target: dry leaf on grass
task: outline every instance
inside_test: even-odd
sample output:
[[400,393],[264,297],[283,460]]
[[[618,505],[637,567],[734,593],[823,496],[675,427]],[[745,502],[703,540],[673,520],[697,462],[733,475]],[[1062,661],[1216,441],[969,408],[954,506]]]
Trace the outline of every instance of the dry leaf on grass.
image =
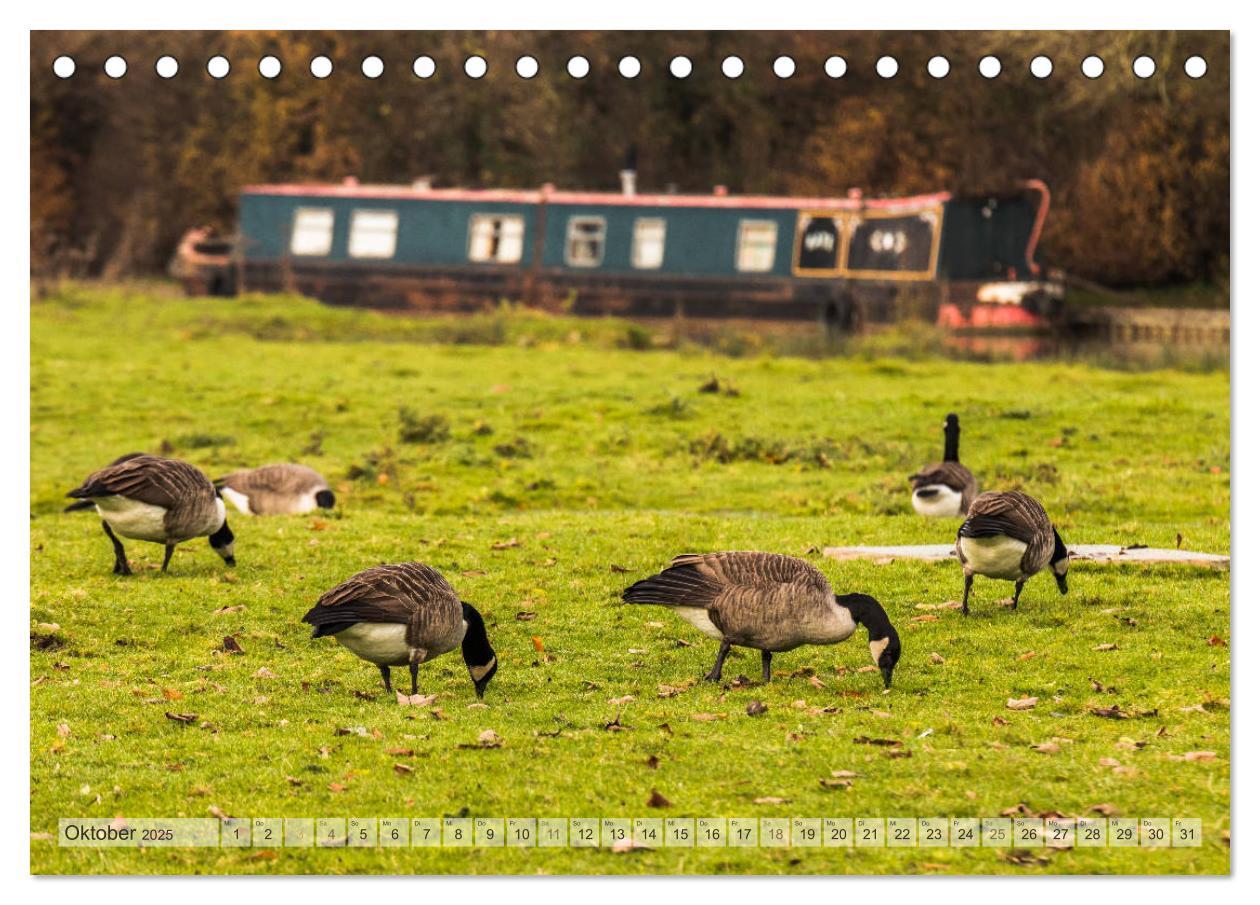
[[706,713],[695,713],[691,714],[691,719],[703,722],[720,720],[728,718],[726,713]]
[[1104,643],[1098,645],[1093,649],[1096,651],[1111,651],[1118,650],[1118,646],[1114,643]]
[[213,615],[225,615],[244,611],[246,609],[245,605],[231,605],[219,608],[213,611]]
[[623,705],[631,702],[635,700],[635,696],[631,694],[628,694],[617,698],[610,699],[607,703],[614,705]]
[[1089,807],[1086,811],[1097,813],[1105,817],[1109,817],[1114,815],[1118,812],[1116,807],[1109,803],[1099,803]]
[[513,548],[521,546],[520,545],[519,541],[515,536],[504,541],[495,542],[491,544],[491,550],[501,550]]
[[657,769],[659,765],[659,758],[655,755],[651,755],[645,760],[645,765],[650,769]]
[[930,660],[933,664],[940,665],[946,662],[945,658],[937,652],[933,651],[930,655]]
[[258,678],[270,679],[273,678],[278,678],[277,674],[265,667],[261,667],[260,669],[253,673],[253,677]]
[[1045,754],[1056,754],[1060,752],[1062,748],[1056,743],[1052,741],[1031,746],[1034,751]]
[[1180,759],[1187,761],[1201,761],[1214,760],[1217,756],[1216,752],[1210,751],[1190,751],[1182,755]]
[[531,621],[536,618],[537,614],[529,611],[518,611],[515,615],[515,619],[518,621]]
[[179,723],[188,724],[194,722],[197,718],[197,713],[175,713],[167,710],[165,713],[166,718]]
[[831,788],[848,789],[853,786],[852,780],[841,778],[834,778],[823,778],[819,780],[820,785],[825,788]]
[[229,635],[224,637],[222,643],[222,649],[224,653],[235,655],[244,654],[243,649],[239,643],[234,637]]
[[769,708],[764,702],[757,700],[749,702],[746,708],[746,714],[751,717],[758,716],[767,712]]
[[1006,704],[1007,709],[1014,711],[1026,711],[1035,708],[1038,702],[1038,698],[1034,696],[1031,697],[1009,698]]
[[393,764],[393,769],[396,774],[403,776],[414,773],[414,768],[406,764],[398,762]]
[[618,574],[628,574],[631,570],[627,568],[621,566],[617,564],[610,564],[610,572]]
[[777,805],[787,803],[788,799],[772,796],[762,796],[754,799],[754,804],[763,805]]
[[901,740],[885,738],[875,738],[864,736],[860,736],[852,740],[856,744],[863,744],[886,747],[900,747],[902,744]]

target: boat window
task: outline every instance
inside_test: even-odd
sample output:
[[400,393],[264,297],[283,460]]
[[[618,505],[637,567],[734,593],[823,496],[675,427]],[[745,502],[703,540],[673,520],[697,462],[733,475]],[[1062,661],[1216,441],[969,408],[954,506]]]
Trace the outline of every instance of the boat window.
[[509,264],[521,262],[523,254],[524,218],[518,215],[475,214],[470,218],[469,260],[475,262],[489,262]]
[[639,218],[635,220],[632,248],[632,265],[637,269],[659,269],[662,265],[665,251],[666,221],[662,218]]
[[398,212],[383,210],[355,210],[352,216],[349,240],[349,256],[356,258],[391,258],[395,255],[398,221]]
[[773,270],[777,237],[777,225],[774,221],[742,220],[739,227],[736,262],[737,270],[744,272],[768,272]]
[[331,252],[334,222],[334,212],[327,208],[310,208],[302,207],[295,210],[290,245],[290,253],[296,256],[326,256]]
[[570,218],[568,222],[565,256],[566,263],[573,267],[598,267],[602,261],[604,250],[606,226],[604,217],[576,216]]

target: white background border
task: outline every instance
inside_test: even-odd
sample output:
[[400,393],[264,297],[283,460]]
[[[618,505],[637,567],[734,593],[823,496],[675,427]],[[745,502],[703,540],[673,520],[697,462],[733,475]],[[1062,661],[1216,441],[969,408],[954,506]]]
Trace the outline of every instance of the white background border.
[[[992,896],[1059,905],[1064,896],[1122,896],[1136,893],[1151,901],[1209,894],[1218,902],[1241,897],[1240,879],[1254,880],[1260,872],[1244,853],[1234,853],[1234,882],[1030,878],[812,879],[616,879],[352,878],[330,884],[298,879],[294,888],[272,878],[175,880],[134,879],[74,880],[29,877],[28,849],[29,823],[29,666],[27,640],[29,496],[29,29],[207,29],[230,28],[352,29],[763,29],[767,30],[944,29],[1226,29],[1243,21],[1242,3],[1064,0],[1046,4],[905,0],[893,4],[808,0],[744,10],[727,0],[588,0],[581,2],[482,0],[478,4],[384,3],[315,7],[310,2],[229,0],[192,3],[64,0],[38,8],[13,0],[5,6],[2,45],[4,122],[8,122],[2,170],[11,183],[10,205],[0,222],[3,276],[3,423],[11,425],[9,439],[0,449],[0,548],[8,595],[3,669],[5,746],[2,756],[5,879],[19,880],[5,889],[41,901],[95,905],[125,897],[131,902],[176,896],[189,905],[244,893],[258,898],[295,893],[311,904],[355,895],[425,901],[437,897],[486,902],[528,896],[552,902],[585,901],[596,895],[606,905],[665,895],[691,898],[717,893],[727,903],[764,902],[775,895],[859,899],[930,896],[934,905]],[[1244,62],[1256,32],[1235,32],[1231,53],[1233,102],[1234,210],[1260,210],[1260,159],[1257,155],[1257,65]],[[1238,398],[1260,398],[1260,357],[1236,356],[1241,337],[1254,337],[1259,231],[1252,214],[1235,220],[1233,245],[1244,253],[1233,259],[1233,394]],[[1260,463],[1254,455],[1257,417],[1235,411],[1233,468],[1233,548],[1251,552],[1260,512]],[[1232,651],[1255,642],[1257,572],[1246,555],[1233,559]],[[1256,748],[1256,723],[1244,717],[1233,721],[1232,777],[1235,817],[1258,805],[1248,767]],[[1245,655],[1233,661],[1234,709],[1246,705],[1256,672]],[[1235,844],[1247,845],[1248,824],[1234,828]]]

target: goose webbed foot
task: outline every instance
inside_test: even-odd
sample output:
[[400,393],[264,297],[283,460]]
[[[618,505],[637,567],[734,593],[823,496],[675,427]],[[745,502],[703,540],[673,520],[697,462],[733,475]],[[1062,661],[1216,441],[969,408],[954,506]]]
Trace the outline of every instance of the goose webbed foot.
[[731,645],[726,642],[722,642],[720,646],[715,664],[709,673],[705,677],[706,680],[715,683],[720,681],[724,662],[729,653]]
[[770,651],[761,651],[762,669],[762,678],[763,684],[769,684],[771,680],[771,665],[772,655]]

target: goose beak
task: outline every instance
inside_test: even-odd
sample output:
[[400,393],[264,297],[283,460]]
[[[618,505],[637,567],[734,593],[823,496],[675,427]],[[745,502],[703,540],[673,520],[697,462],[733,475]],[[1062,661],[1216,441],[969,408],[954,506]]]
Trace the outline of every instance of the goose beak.
[[1068,584],[1066,575],[1056,575],[1055,578],[1061,595],[1066,595],[1068,592]]
[[883,677],[885,689],[890,689],[892,685],[893,666],[884,666],[880,668]]
[[233,569],[236,565],[236,561],[234,556],[228,556],[224,558],[225,565]]

